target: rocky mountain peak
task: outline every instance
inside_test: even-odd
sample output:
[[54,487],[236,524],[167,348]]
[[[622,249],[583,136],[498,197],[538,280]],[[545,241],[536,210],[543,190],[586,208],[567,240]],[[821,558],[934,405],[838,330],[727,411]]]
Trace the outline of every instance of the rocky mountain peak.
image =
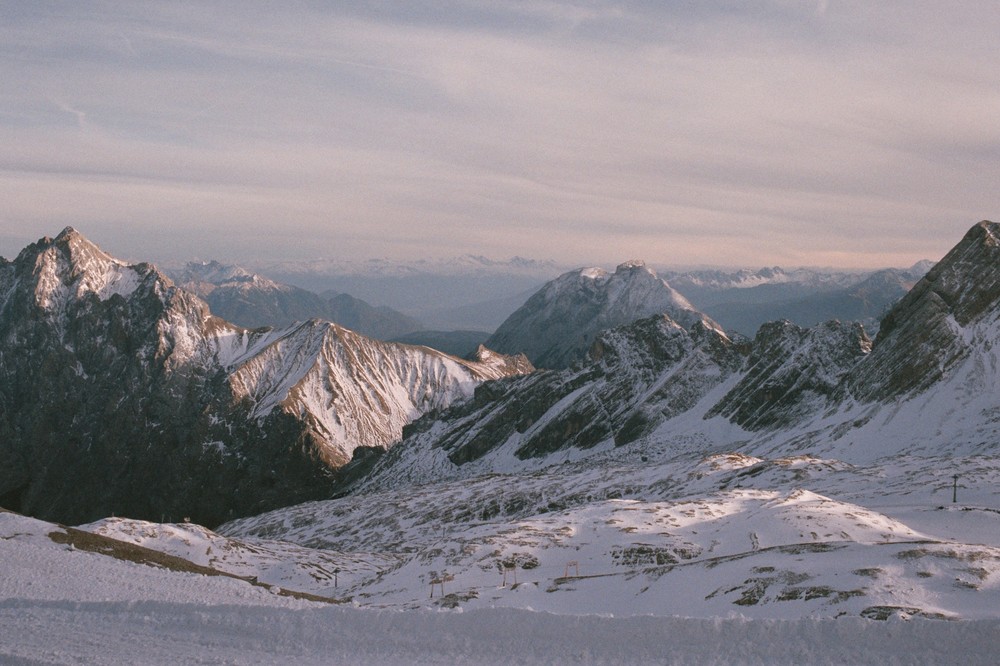
[[884,317],[870,359],[848,380],[853,396],[866,401],[884,401],[924,389],[936,381],[952,366],[970,353],[970,328],[986,320],[996,318],[1000,309],[1000,225],[989,221],[982,221],[971,228],[957,245],[922,278]]
[[615,272],[625,272],[637,269],[645,269],[646,267],[645,261],[641,259],[632,259],[618,265]]
[[599,331],[627,324],[642,318],[665,313],[685,329],[703,320],[718,328],[707,316],[697,311],[688,301],[641,261],[635,260],[620,264],[613,274],[596,267],[567,272],[546,284],[506,320],[484,344],[506,354],[524,353],[535,366],[555,369],[568,367],[585,356]]
[[1000,300],[1000,225],[984,220],[971,228],[960,242],[940,261],[927,274],[887,317],[890,333],[895,319],[904,318],[908,308],[916,302],[938,297],[960,324],[964,325],[976,319],[985,312],[992,311]]
[[56,242],[57,241],[67,240],[74,237],[82,237],[79,233],[75,228],[71,226],[66,226],[60,233],[56,238]]
[[102,302],[116,295],[127,296],[143,285],[149,286],[149,280],[166,279],[149,264],[131,265],[106,253],[72,227],[67,227],[56,238],[45,237],[23,249],[15,261],[6,264],[7,278],[0,278],[0,282],[10,282],[10,287],[2,289],[4,301],[0,307],[6,307],[7,300],[16,296],[14,285],[30,286],[30,290],[18,292],[23,296],[30,294],[33,305],[50,316],[60,315],[70,303],[91,296]]

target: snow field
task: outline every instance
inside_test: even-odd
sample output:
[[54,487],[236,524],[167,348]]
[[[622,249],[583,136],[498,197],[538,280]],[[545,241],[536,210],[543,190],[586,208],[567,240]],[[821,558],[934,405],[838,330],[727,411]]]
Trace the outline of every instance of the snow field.
[[288,609],[151,602],[59,603],[0,601],[0,621],[5,638],[0,641],[0,657],[5,663],[102,664],[198,663],[205,664],[443,664],[466,663],[493,664],[947,664],[959,661],[970,666],[994,663],[1000,624],[997,620],[952,623],[923,620],[878,622],[864,619],[755,621],[739,617],[708,619],[641,617],[563,616],[524,610],[498,609],[465,612],[401,612],[332,608]]

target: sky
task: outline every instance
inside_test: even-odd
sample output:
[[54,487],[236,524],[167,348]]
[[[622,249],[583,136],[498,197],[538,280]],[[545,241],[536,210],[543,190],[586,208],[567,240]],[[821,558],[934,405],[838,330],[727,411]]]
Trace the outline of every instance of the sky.
[[138,260],[220,259],[238,261],[320,258],[442,258],[470,253],[501,259],[516,255],[574,265],[615,263],[637,257],[660,265],[886,267],[939,258],[979,219],[1000,219],[1000,6],[992,0],[930,1],[749,0],[521,1],[436,0],[432,2],[27,2],[0,0],[0,255],[13,258],[24,245],[71,225],[115,255]]

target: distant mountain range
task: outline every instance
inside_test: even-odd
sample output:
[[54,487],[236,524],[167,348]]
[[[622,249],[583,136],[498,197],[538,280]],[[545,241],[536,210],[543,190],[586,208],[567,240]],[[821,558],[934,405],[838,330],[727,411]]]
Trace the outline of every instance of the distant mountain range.
[[515,257],[504,262],[480,256],[467,255],[448,259],[405,261],[376,260],[358,261],[320,260],[258,263],[251,266],[254,270],[275,280],[318,293],[330,292],[345,293],[370,303],[392,308],[422,322],[425,328],[436,330],[476,330],[490,333],[535,290],[565,269],[550,261],[540,261]]
[[799,325],[809,327],[831,319],[858,321],[873,335],[877,332],[879,319],[932,267],[933,262],[923,261],[908,269],[888,269],[872,272],[846,273],[799,269],[788,271],[778,267],[757,270],[725,271],[664,272],[664,279],[730,332],[753,336],[764,323],[784,318]]
[[470,254],[447,258],[410,260],[406,261],[372,258],[364,260],[324,259],[272,262],[259,262],[253,265],[254,269],[270,275],[277,275],[381,277],[411,277],[421,275],[448,276],[481,276],[485,275],[502,276],[517,275],[534,279],[544,279],[560,272],[561,267],[553,261],[543,261],[515,256],[506,260],[499,260],[479,255]]
[[[469,255],[447,260],[400,262],[385,260],[355,261],[307,261],[258,264],[254,269],[274,280],[318,293],[343,293],[360,300],[398,311],[425,327],[438,331],[465,330],[493,333],[539,289],[560,274],[579,273],[588,269],[567,270],[556,263],[515,258],[505,262]],[[840,272],[802,268],[789,270],[777,267],[759,269],[678,271],[669,269],[659,270],[659,277],[697,309],[710,316],[729,332],[752,337],[762,324],[782,318],[807,327],[831,319],[859,321],[874,336],[880,318],[934,263],[925,260],[909,268],[874,271]],[[325,314],[323,315],[384,340],[407,334],[387,335],[381,330],[368,330]]]
[[376,307],[347,294],[328,292],[321,295],[290,285],[279,283],[234,265],[225,265],[215,261],[204,263],[189,263],[181,270],[173,272],[171,276],[181,287],[203,298],[215,314],[233,323],[250,328],[269,326],[283,326],[315,318],[329,320],[367,336],[385,340],[423,329],[423,325],[417,320],[384,306]]

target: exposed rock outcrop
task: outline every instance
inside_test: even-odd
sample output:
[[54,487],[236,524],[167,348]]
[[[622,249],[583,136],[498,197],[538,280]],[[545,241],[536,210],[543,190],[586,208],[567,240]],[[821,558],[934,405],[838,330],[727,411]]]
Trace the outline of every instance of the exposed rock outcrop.
[[871,343],[860,324],[831,321],[807,330],[785,320],[763,325],[754,340],[742,379],[707,415],[721,415],[748,430],[774,429],[786,426],[827,409],[832,403],[842,379],[853,368],[870,352]]
[[722,332],[698,322],[687,330],[662,313],[600,334],[592,346],[589,359],[565,370],[547,371],[481,384],[471,399],[459,402],[443,412],[429,414],[406,428],[405,450],[390,451],[382,465],[391,466],[429,446],[444,452],[451,464],[460,466],[491,455],[526,460],[573,449],[587,449],[606,441],[623,445],[647,433],[659,423],[689,409],[740,367],[742,358],[733,344]]
[[967,330],[970,326],[998,316],[1000,305],[1000,225],[984,220],[974,226],[955,247],[918,282],[914,287],[883,319],[870,356],[865,364],[847,378],[847,385],[854,398],[865,402],[893,400],[926,390],[969,354],[972,341]]

